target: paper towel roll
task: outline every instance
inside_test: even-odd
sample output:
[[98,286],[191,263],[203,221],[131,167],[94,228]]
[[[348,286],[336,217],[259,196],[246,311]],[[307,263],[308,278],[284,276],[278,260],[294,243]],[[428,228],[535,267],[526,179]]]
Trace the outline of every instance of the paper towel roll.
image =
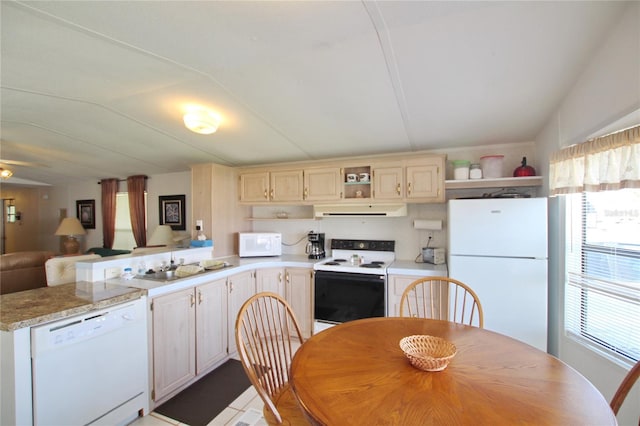
[[441,230],[442,228],[442,221],[440,220],[420,220],[416,219],[418,220],[414,220],[414,228],[416,229],[437,230]]

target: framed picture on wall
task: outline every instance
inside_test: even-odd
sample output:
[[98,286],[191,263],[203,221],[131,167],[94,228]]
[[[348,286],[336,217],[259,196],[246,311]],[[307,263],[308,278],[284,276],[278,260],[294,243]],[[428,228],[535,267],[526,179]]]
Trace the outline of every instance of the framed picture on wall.
[[170,225],[173,230],[186,230],[185,215],[185,195],[171,195],[167,196],[159,196],[159,225]]
[[77,217],[82,225],[86,229],[95,229],[95,200],[77,200],[76,205]]

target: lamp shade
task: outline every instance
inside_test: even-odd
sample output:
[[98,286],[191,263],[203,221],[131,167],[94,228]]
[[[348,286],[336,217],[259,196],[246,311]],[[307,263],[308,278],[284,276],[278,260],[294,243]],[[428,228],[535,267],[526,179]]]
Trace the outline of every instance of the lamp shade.
[[74,217],[68,217],[63,219],[56,231],[55,235],[71,236],[74,235],[83,235],[87,233],[78,219]]
[[161,245],[170,246],[175,244],[173,235],[173,231],[169,225],[159,225],[154,231],[147,243],[148,246],[152,246]]

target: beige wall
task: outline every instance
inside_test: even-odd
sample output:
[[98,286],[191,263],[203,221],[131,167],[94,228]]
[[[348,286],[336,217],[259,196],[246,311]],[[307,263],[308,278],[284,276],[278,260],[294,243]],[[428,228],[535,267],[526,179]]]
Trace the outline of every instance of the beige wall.
[[[612,125],[618,129],[640,123],[640,3],[634,1],[629,6],[600,49],[595,53],[571,91],[558,107],[536,139],[539,164],[544,165],[541,171],[545,177],[548,173],[548,158],[551,153],[565,146],[582,142],[606,130],[613,131]],[[602,393],[609,401],[629,367],[611,359],[596,351],[588,349],[563,334],[563,292],[564,274],[562,260],[564,251],[563,240],[563,198],[551,198],[549,205],[550,246],[549,283],[549,317],[551,341],[550,345],[559,357],[585,375]],[[640,386],[637,385],[618,415],[618,422],[622,425],[636,425],[638,420],[637,408],[640,404]]]
[[[101,190],[97,179],[73,184],[67,187],[39,187],[35,188],[9,184],[2,184],[2,198],[16,198],[17,209],[23,212],[22,224],[6,224],[7,248],[6,252],[29,250],[49,250],[60,253],[60,237],[53,235],[61,219],[68,216],[75,216],[76,200],[95,200],[96,210],[96,229],[88,229],[86,235],[80,238],[82,251],[92,247],[101,247],[103,243],[102,236]],[[186,233],[192,228],[190,221],[190,172],[185,172],[162,174],[149,176],[147,183],[148,202],[147,211],[147,238],[159,224],[158,198],[161,195],[186,195]],[[126,182],[121,182],[120,191],[126,191]]]

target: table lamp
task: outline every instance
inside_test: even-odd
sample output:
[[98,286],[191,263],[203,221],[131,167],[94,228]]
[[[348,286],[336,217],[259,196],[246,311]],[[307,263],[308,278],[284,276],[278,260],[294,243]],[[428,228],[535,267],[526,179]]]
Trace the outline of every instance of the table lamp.
[[154,231],[151,236],[147,242],[147,246],[171,246],[175,245],[172,228],[168,225],[159,225]]
[[66,255],[78,253],[80,244],[76,238],[77,235],[83,235],[87,233],[78,219],[74,217],[68,217],[63,219],[55,233],[55,235],[64,236],[68,236],[63,243]]

